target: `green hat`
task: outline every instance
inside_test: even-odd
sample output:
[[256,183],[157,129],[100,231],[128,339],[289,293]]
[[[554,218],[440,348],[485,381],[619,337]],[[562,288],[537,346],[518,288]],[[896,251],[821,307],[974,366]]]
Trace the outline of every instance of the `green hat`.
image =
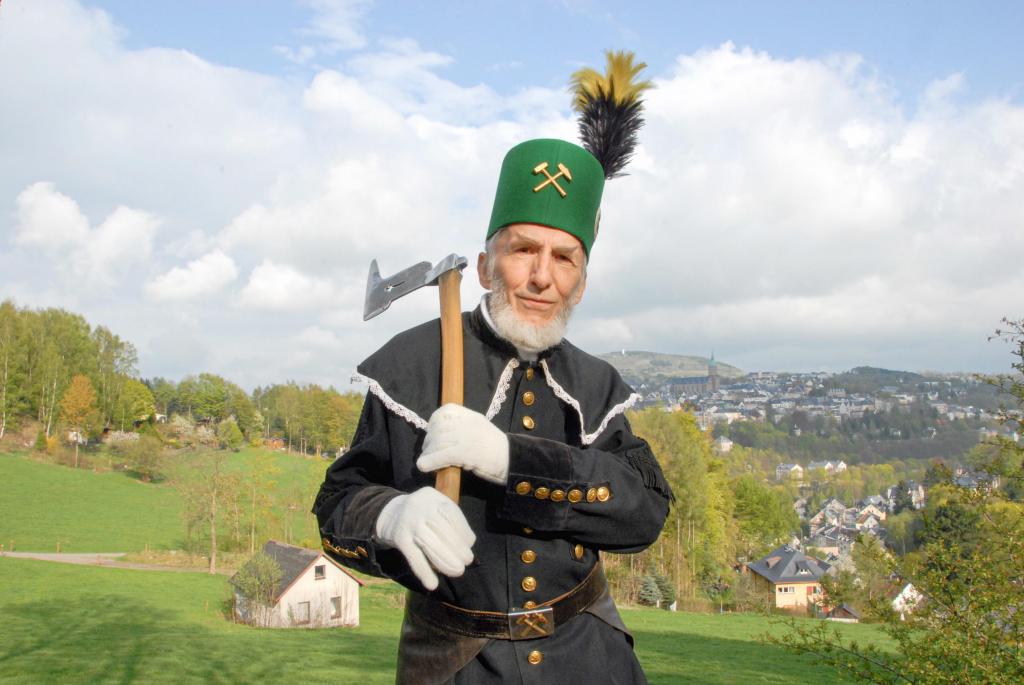
[[518,144],[507,153],[503,161],[487,235],[488,239],[503,227],[517,223],[532,223],[560,229],[571,234],[580,240],[588,256],[597,234],[600,204],[605,178],[605,172],[598,160],[585,149],[569,142],[553,139],[537,139]]

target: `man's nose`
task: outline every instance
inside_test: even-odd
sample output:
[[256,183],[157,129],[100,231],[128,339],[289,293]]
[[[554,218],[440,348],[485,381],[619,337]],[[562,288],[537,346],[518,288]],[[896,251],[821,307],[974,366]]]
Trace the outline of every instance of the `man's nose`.
[[553,262],[550,254],[542,250],[535,258],[531,275],[531,283],[539,290],[545,290],[551,285],[553,280],[551,271]]

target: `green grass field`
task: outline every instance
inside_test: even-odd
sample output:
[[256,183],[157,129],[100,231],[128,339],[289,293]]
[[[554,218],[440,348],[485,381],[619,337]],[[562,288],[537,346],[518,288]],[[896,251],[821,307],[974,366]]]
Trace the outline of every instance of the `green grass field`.
[[[401,612],[395,600],[400,590],[394,583],[374,584],[361,590],[361,626],[356,629],[300,630],[261,630],[230,623],[221,612],[229,589],[224,576],[86,567],[0,557],[0,650],[0,681],[7,683],[172,683],[195,682],[222,683],[335,682],[358,679],[361,685],[392,683]],[[653,684],[701,683],[705,684],[843,682],[832,670],[758,642],[755,637],[771,628],[766,618],[756,616],[679,614],[647,609],[624,610],[625,621],[635,633],[639,658]],[[879,632],[870,626],[842,626],[860,639],[877,640]]]
[[91,471],[37,462],[25,455],[0,454],[0,543],[9,550],[13,540],[15,550],[55,552],[59,543],[62,552],[110,552],[143,550],[147,545],[152,549],[180,549],[183,532],[180,498],[169,486],[143,483],[120,472],[95,473]]
[[[67,552],[101,552],[179,549],[183,547],[184,527],[180,494],[167,482],[143,483],[128,472],[107,470],[99,472],[37,461],[27,454],[0,453],[0,543],[7,549],[26,551],[55,552],[60,542],[60,550]],[[318,540],[315,518],[308,511],[329,461],[255,448],[227,455],[227,468],[240,472],[252,470],[259,464],[271,464],[274,470],[271,496],[274,501],[273,514],[262,519],[267,528],[260,532],[266,537],[282,538],[287,516],[295,540]],[[169,469],[186,468],[193,455],[176,456]],[[94,461],[109,469],[107,456],[100,455]]]

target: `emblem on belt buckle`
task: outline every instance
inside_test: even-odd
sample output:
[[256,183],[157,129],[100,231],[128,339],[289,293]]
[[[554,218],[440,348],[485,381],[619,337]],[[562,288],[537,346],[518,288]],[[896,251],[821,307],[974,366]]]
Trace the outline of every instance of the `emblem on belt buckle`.
[[544,608],[514,610],[508,614],[510,638],[514,640],[530,639],[550,636],[554,631],[553,607],[542,607]]

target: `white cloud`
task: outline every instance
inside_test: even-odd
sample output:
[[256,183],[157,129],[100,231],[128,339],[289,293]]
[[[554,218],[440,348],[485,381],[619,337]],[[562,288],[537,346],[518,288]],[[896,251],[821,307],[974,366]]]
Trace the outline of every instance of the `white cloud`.
[[239,302],[243,306],[255,309],[290,311],[305,309],[314,309],[330,305],[334,298],[334,288],[329,280],[306,275],[289,265],[275,263],[269,260],[265,260],[254,269],[248,282],[240,294]]
[[133,266],[147,263],[151,252],[153,239],[161,223],[159,219],[145,212],[121,206],[116,208],[96,229],[91,229],[87,218],[73,199],[57,191],[51,182],[36,182],[19,193],[16,200],[18,221],[15,228],[14,241],[16,245],[38,249],[52,258],[59,272],[68,279],[76,289],[107,288]]
[[56,191],[52,183],[44,182],[36,182],[19,193],[16,200],[18,220],[14,238],[16,244],[35,247],[54,253],[59,253],[68,248],[78,247],[86,241],[89,233],[89,223],[74,200]]
[[156,300],[188,300],[213,294],[237,278],[238,270],[232,258],[218,249],[189,262],[185,267],[175,267],[154,279],[146,287],[147,293]]

